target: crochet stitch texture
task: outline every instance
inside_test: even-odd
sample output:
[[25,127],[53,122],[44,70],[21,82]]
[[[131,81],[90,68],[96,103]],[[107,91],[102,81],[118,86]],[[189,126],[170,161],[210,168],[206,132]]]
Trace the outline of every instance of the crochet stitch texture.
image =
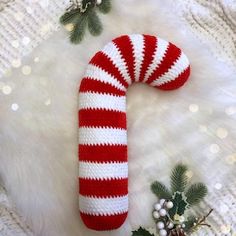
[[87,227],[96,230],[111,230],[120,227],[126,219],[128,211],[128,173],[127,150],[126,102],[126,92],[128,87],[134,82],[140,82],[145,83],[162,90],[171,90],[179,88],[185,83],[189,76],[190,70],[189,60],[181,50],[173,44],[155,36],[135,34],[137,35],[125,35],[115,39],[109,43],[91,59],[84,77],[82,80],[79,91],[79,205],[81,217]]

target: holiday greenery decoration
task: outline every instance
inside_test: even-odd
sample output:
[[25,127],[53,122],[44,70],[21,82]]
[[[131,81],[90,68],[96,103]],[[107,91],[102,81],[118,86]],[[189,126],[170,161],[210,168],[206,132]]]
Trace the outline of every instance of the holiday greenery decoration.
[[[206,223],[206,220],[213,210],[211,209],[207,215],[199,218],[193,215],[188,214],[188,210],[193,206],[199,204],[203,200],[207,193],[207,187],[202,183],[196,183],[189,186],[187,174],[188,170],[187,166],[182,164],[178,164],[173,168],[171,175],[171,189],[169,190],[162,182],[156,181],[151,185],[151,189],[153,193],[157,196],[159,200],[154,205],[154,209],[152,213],[156,226],[157,231],[157,235],[162,236],[185,236],[189,235],[199,229],[200,227],[205,226],[210,227],[210,225]],[[132,236],[155,236],[148,231],[140,227],[138,230],[132,232]]]
[[104,14],[107,14],[111,9],[111,0],[74,0],[73,2],[72,0],[72,5],[68,8],[65,14],[61,16],[60,21],[63,25],[67,26],[70,25],[70,41],[75,44],[80,43],[83,39],[86,31],[86,27],[88,27],[88,29],[91,35],[96,36],[100,35],[103,29],[102,24],[99,17],[97,13],[98,11]]

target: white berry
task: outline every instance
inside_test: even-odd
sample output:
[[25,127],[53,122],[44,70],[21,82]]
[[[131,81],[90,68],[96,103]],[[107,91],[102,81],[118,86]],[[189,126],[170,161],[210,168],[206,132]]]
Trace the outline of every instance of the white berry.
[[174,205],[173,202],[170,201],[166,203],[166,207],[169,209],[173,208]]
[[163,204],[164,204],[166,200],[164,199],[160,199],[160,201],[159,201],[161,206],[163,206]]
[[185,228],[185,224],[182,224],[182,228]]
[[162,230],[161,229],[159,233],[160,235],[161,236],[166,236],[167,235],[167,231],[163,229]]
[[185,221],[185,217],[184,216],[180,216],[179,219],[180,222],[184,222]]
[[161,209],[161,205],[158,203],[157,202],[154,206],[155,210],[159,211]]
[[167,212],[165,209],[161,209],[159,212],[160,216],[166,216]]
[[102,0],[98,0],[96,1],[97,5],[100,5],[102,2]]
[[175,225],[171,222],[169,222],[168,227],[167,225],[168,229],[172,229],[174,226]]
[[155,219],[159,219],[160,217],[160,216],[159,212],[155,211],[153,211],[153,216]]
[[160,229],[164,229],[165,226],[163,222],[162,223],[161,221],[157,223],[157,228]]

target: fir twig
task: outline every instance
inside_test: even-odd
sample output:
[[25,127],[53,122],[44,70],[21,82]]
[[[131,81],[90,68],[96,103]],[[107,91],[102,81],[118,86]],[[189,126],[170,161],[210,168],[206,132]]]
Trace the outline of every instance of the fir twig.
[[74,9],[69,12],[66,12],[65,14],[60,17],[60,23],[64,25],[71,23],[72,23],[77,19],[80,17],[80,13],[79,9]]
[[162,198],[167,200],[171,199],[172,196],[170,192],[166,186],[160,182],[156,181],[152,183],[151,188],[152,192],[159,198]]
[[111,8],[111,1],[109,0],[103,0],[101,4],[97,6],[99,7],[98,8],[101,13],[106,14],[110,12]]
[[199,202],[203,200],[203,199],[207,194],[207,187],[202,183],[198,183],[191,185],[186,191],[185,195],[187,198],[187,202],[191,205],[195,205],[199,203]]
[[71,32],[70,38],[71,42],[76,44],[80,43],[83,39],[85,34],[85,28],[87,24],[87,14],[82,14],[80,18],[78,20],[74,26],[73,30]]
[[182,164],[178,164],[173,170],[171,176],[171,187],[172,193],[176,192],[176,191],[180,192],[184,192],[185,188],[187,184],[187,178],[186,174],[187,170],[187,166]]
[[90,31],[91,35],[96,36],[100,35],[102,31],[102,24],[97,14],[94,10],[91,10],[88,15],[88,25],[89,33]]

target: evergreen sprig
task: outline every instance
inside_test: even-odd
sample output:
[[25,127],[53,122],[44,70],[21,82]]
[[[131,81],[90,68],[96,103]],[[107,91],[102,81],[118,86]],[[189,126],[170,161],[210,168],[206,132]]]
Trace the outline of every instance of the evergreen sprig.
[[83,39],[85,35],[86,30],[87,26],[91,35],[96,36],[100,35],[101,34],[103,29],[101,20],[100,19],[97,13],[97,10],[102,13],[105,14],[109,13],[111,9],[111,0],[102,0],[101,4],[97,4],[97,0],[82,0],[80,5],[77,0],[73,4],[68,10],[65,14],[60,17],[60,23],[64,25],[72,24],[72,29],[70,33],[70,40],[71,42],[76,44],[80,43]]
[[132,231],[132,236],[154,236],[154,234],[152,234],[148,231],[145,229],[141,227],[137,230],[136,231]]
[[171,200],[172,195],[171,193],[165,185],[160,182],[156,181],[152,183],[151,188],[152,192],[159,198],[161,199],[161,198],[169,200],[170,198]]
[[171,174],[171,187],[172,193],[175,193],[176,191],[180,192],[184,192],[185,188],[187,184],[187,178],[186,173],[188,169],[186,165],[180,164],[178,164],[173,170]]
[[197,183],[192,185],[186,190],[185,195],[187,199],[187,202],[191,205],[195,205],[199,203],[200,203],[207,194],[207,187],[202,183]]

